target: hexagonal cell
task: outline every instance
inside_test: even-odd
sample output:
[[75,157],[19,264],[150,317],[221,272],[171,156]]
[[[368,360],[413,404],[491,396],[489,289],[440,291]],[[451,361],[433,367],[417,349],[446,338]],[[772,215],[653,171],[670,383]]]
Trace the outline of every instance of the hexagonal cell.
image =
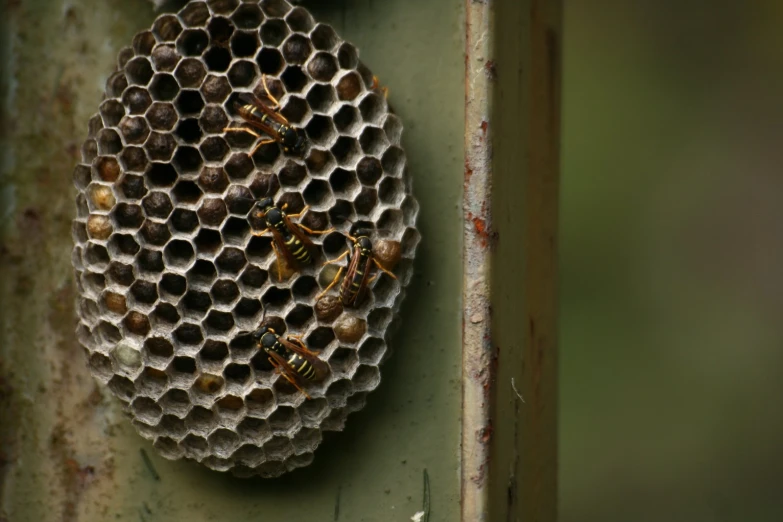
[[[122,102],[127,108],[129,114],[139,115],[144,114],[151,104],[152,100],[147,89],[140,87],[129,87],[122,93]],[[112,125],[116,125],[116,123],[112,123]]]
[[123,73],[118,71],[111,75],[106,82],[106,91],[107,97],[117,98],[120,97],[124,89],[129,85],[126,77]]
[[259,77],[255,62],[245,60],[241,60],[234,63],[229,70],[227,74],[230,84],[235,88],[244,87],[248,87],[256,83]]
[[163,409],[169,413],[172,413],[180,417],[186,416],[192,407],[188,393],[184,390],[174,388],[169,390],[159,399],[158,403]]
[[325,52],[319,52],[311,59],[307,66],[307,69],[312,78],[321,82],[330,82],[338,70],[338,65],[333,55]]
[[315,84],[310,90],[307,95],[307,101],[313,111],[320,113],[328,113],[336,100],[336,96],[333,86],[328,85]]
[[262,74],[273,76],[277,76],[282,70],[285,63],[281,54],[278,50],[268,47],[263,47],[256,57],[256,62]]
[[227,244],[232,244],[242,246],[247,242],[250,234],[250,227],[246,219],[231,217],[226,222],[221,231],[224,239]]
[[214,395],[219,393],[223,388],[224,384],[224,380],[222,377],[205,373],[201,373],[197,378],[192,389],[196,392],[206,395]]
[[297,304],[288,314],[285,319],[287,324],[294,329],[303,330],[312,320],[314,314],[311,306],[303,304]]
[[172,129],[178,120],[178,116],[174,107],[171,103],[154,102],[147,111],[146,116],[148,122],[153,129],[161,131],[168,131]]
[[176,274],[168,273],[163,275],[159,284],[159,294],[163,298],[175,299],[184,294],[186,289],[186,280],[183,276]]
[[148,59],[144,57],[136,57],[128,62],[125,67],[125,75],[129,84],[144,86],[148,84],[153,75],[152,65]]
[[219,231],[207,229],[202,229],[195,239],[195,242],[197,250],[200,255],[214,255],[220,248],[222,242]]
[[173,45],[158,45],[153,50],[151,54],[152,62],[156,71],[159,72],[168,72],[174,70],[181,57],[175,49]]
[[327,145],[334,139],[336,132],[332,120],[326,116],[320,115],[314,115],[305,128],[308,137],[315,145]]
[[206,330],[208,334],[215,334],[219,335],[230,331],[234,326],[234,320],[231,313],[212,310],[207,316],[204,323]]
[[145,211],[147,216],[166,219],[173,210],[173,205],[168,195],[163,192],[153,191],[146,195],[142,201],[142,205]]
[[168,326],[172,326],[177,324],[181,318],[176,308],[171,303],[159,303],[155,308],[152,314],[152,317],[154,325]]
[[368,127],[363,130],[359,140],[362,150],[366,154],[378,156],[383,153],[390,144],[383,130],[375,127]]
[[239,385],[243,385],[247,383],[251,376],[251,369],[249,365],[231,363],[224,369],[224,377],[227,382]]
[[212,198],[207,198],[202,201],[197,213],[202,224],[203,225],[214,226],[216,227],[221,225],[226,218],[228,214],[227,208],[222,199]]
[[348,43],[343,43],[340,47],[337,54],[339,64],[342,69],[355,69],[359,63],[357,50],[354,46]]
[[138,397],[131,403],[131,409],[137,418],[146,423],[153,425],[158,423],[160,418],[162,415],[162,409],[155,401],[147,397]]
[[171,237],[171,233],[165,223],[160,223],[147,219],[141,227],[141,237],[146,245],[164,246]]
[[330,26],[323,24],[318,24],[311,34],[312,44],[316,49],[324,51],[332,51],[339,42],[339,39],[332,28]]
[[370,337],[360,346],[358,353],[360,362],[364,364],[376,365],[381,362],[386,351],[386,344],[382,339],[378,338]]
[[340,136],[332,148],[331,151],[338,163],[343,166],[352,167],[358,160],[360,154],[359,145],[356,139],[348,136]]
[[202,137],[202,131],[197,120],[192,118],[184,119],[179,122],[175,131],[176,136],[183,142],[192,144],[200,141]]
[[150,133],[150,129],[146,120],[142,117],[124,117],[119,125],[119,129],[124,139],[125,143],[141,145],[145,142]]
[[357,72],[349,72],[341,77],[337,84],[337,90],[338,98],[343,101],[351,101],[357,98],[362,91],[363,84],[361,79]]
[[346,104],[341,107],[333,117],[336,128],[339,133],[345,135],[354,135],[360,127],[360,116],[358,111],[355,107]]
[[380,184],[378,192],[378,196],[383,203],[393,205],[401,201],[404,196],[404,188],[401,179],[386,177]]
[[259,47],[259,36],[257,32],[251,32],[239,31],[234,34],[231,40],[230,45],[232,53],[235,57],[251,57],[255,55]]
[[138,280],[131,285],[130,290],[131,296],[133,297],[135,304],[152,304],[157,301],[158,297],[156,284],[148,281]]
[[287,118],[290,123],[296,127],[300,127],[305,118],[310,111],[309,107],[306,100],[296,95],[290,95],[286,101],[280,112]]
[[180,180],[173,190],[174,199],[177,205],[196,205],[201,199],[203,194],[201,190],[194,181],[186,180]]
[[153,25],[153,32],[159,41],[174,41],[182,30],[182,27],[177,19],[176,15],[162,15],[156,19]]
[[294,93],[301,92],[308,83],[308,79],[307,77],[300,67],[294,66],[288,66],[280,77],[286,89],[286,92]]
[[130,400],[133,396],[135,391],[133,382],[125,377],[119,375],[115,375],[109,380],[108,385],[109,389],[117,396],[125,400]]
[[192,289],[187,291],[187,292],[180,303],[183,311],[188,315],[200,317],[207,313],[212,305],[211,298],[207,292]]
[[229,19],[221,17],[214,17],[209,21],[208,28],[208,32],[213,43],[222,47],[227,45],[235,29],[234,24]]
[[376,308],[369,313],[367,321],[370,328],[376,331],[381,332],[385,331],[393,317],[392,311],[388,308]]
[[106,155],[114,155],[120,152],[122,148],[122,142],[119,135],[114,130],[108,129],[102,129],[97,135],[98,150],[99,154]]
[[377,224],[378,230],[396,230],[402,227],[402,211],[395,209],[388,209],[383,212],[378,220]]
[[[187,456],[198,459],[203,457],[208,452],[208,444],[205,438],[199,436],[189,432],[180,443],[180,446]],[[186,425],[188,424],[186,418]]]
[[231,57],[230,53],[227,49],[220,47],[211,47],[203,57],[209,71],[220,72],[225,72],[228,68],[231,62]]
[[177,49],[182,56],[200,56],[208,46],[209,42],[209,36],[205,30],[199,29],[188,29],[181,33],[177,40]]
[[112,312],[119,315],[124,315],[127,311],[127,305],[126,300],[124,296],[120,294],[112,292],[106,292],[104,295],[104,302],[107,309]]
[[[203,335],[201,329],[198,325],[188,323],[184,323],[173,331],[174,338],[181,343],[185,345],[199,345],[203,340]],[[194,366],[194,372],[195,370],[195,364]]]
[[144,221],[144,215],[140,206],[123,203],[119,203],[113,211],[114,221],[119,228],[138,229]]
[[173,229],[179,232],[185,233],[189,233],[196,229],[198,225],[198,219],[197,214],[193,211],[179,208],[174,210],[170,219],[170,223]]
[[268,278],[268,273],[264,270],[254,265],[249,265],[242,274],[240,280],[246,291],[249,289],[261,289]]
[[179,146],[172,161],[173,166],[181,173],[185,174],[199,171],[203,165],[203,161],[197,148],[186,146]]
[[210,14],[206,3],[198,1],[191,2],[180,11],[179,16],[183,23],[187,27],[203,27],[209,18]]
[[149,333],[151,328],[149,318],[141,312],[135,311],[130,311],[126,316],[123,323],[127,331],[130,333],[141,336],[145,336]]
[[[224,139],[220,137],[209,137],[201,144],[199,149],[202,155],[207,162],[222,162],[230,150],[228,145]],[[203,170],[199,180],[202,186],[205,190],[218,193],[223,192],[228,185],[228,181],[224,169],[217,167],[209,167]]]
[[367,331],[367,322],[360,318],[353,315],[343,314],[335,323],[334,328],[334,332],[337,338],[343,343],[354,343],[360,340]]
[[283,461],[292,455],[294,450],[290,440],[286,437],[282,436],[273,436],[265,446],[266,453],[270,457],[270,461],[265,464],[268,465],[277,460]]
[[86,163],[90,163],[94,160],[98,153],[97,142],[91,139],[87,139],[83,144],[81,150],[81,155],[82,161]]
[[306,345],[311,349],[318,350],[322,350],[328,346],[335,338],[334,332],[331,327],[319,326],[307,338]]
[[165,246],[163,256],[167,266],[174,267],[185,268],[189,266],[195,257],[195,253],[192,245],[188,241],[182,240],[174,240]]
[[237,304],[233,311],[233,313],[237,321],[238,326],[244,328],[255,328],[262,312],[262,306],[259,300],[243,297]]
[[245,154],[235,154],[225,163],[225,170],[229,177],[234,180],[238,180],[247,178],[254,168],[252,160]]
[[334,352],[329,359],[329,366],[335,374],[351,375],[355,371],[359,364],[358,356],[356,351],[351,349],[341,347]]
[[367,187],[362,187],[361,191],[354,201],[354,206],[358,214],[369,216],[378,203],[378,197],[377,192],[375,189]]
[[229,96],[231,89],[227,79],[224,76],[208,75],[206,79],[201,86],[200,91],[208,103],[221,103]]
[[[160,422],[159,427],[163,432],[171,435],[176,438],[184,436],[186,429],[184,420],[179,418],[174,415],[166,414],[164,412]],[[168,439],[172,446],[172,450],[176,448],[176,443],[174,440],[167,437],[160,437],[156,443],[156,448],[161,451],[157,444],[163,439]]]
[[102,240],[108,239],[113,230],[110,218],[102,215],[91,215],[88,220],[86,230],[90,238]]
[[215,269],[215,265],[205,259],[198,259],[191,269],[188,272],[188,284],[198,286],[210,288],[217,277],[217,270]]
[[150,160],[166,162],[170,161],[176,147],[176,142],[172,135],[155,132],[151,132],[146,142],[145,149]]
[[[271,438],[271,430],[267,422],[263,419],[247,417],[241,421],[237,427],[237,433],[245,439],[261,445]],[[274,406],[273,397],[270,401],[268,407],[262,407],[266,402],[262,398],[260,402],[262,409],[252,412],[258,414],[263,413],[263,410],[270,409]],[[255,393],[259,390],[254,390],[251,394]],[[247,410],[251,411],[249,405]]]
[[206,104],[198,90],[184,90],[180,92],[175,101],[175,105],[180,114],[185,115],[199,115]]
[[293,34],[282,44],[282,53],[287,63],[300,65],[306,62],[312,51],[312,46],[309,39],[305,36],[300,34]]
[[134,48],[127,46],[121,49],[118,53],[117,62],[117,69],[119,70],[123,69],[129,60],[134,57],[135,53]]
[[116,262],[109,263],[107,274],[113,283],[123,286],[130,286],[135,279],[134,271],[132,266],[127,264]]
[[216,260],[216,263],[221,272],[227,274],[236,274],[240,272],[247,262],[244,254],[241,250],[234,248],[225,248]]
[[149,89],[152,99],[156,101],[169,101],[174,99],[179,92],[179,86],[175,78],[171,74],[163,73],[158,73],[153,76]]
[[159,370],[149,367],[145,367],[141,374],[136,380],[135,385],[139,393],[139,394],[150,397],[157,397],[164,392],[168,385],[168,377],[164,371]]
[[125,114],[125,109],[122,103],[117,100],[111,99],[110,100],[106,100],[99,106],[99,111],[105,125],[108,126],[116,126]]
[[244,404],[243,399],[235,395],[227,395],[216,401],[216,406],[219,413],[228,417],[232,417],[236,418],[240,416],[242,411],[244,408]]
[[145,171],[149,164],[149,162],[142,148],[126,146],[120,154],[119,157],[121,163],[125,171],[132,171],[141,172]]
[[180,86],[184,88],[196,88],[200,87],[207,73],[205,68],[200,60],[193,58],[187,58],[179,64],[174,74]]
[[279,406],[268,418],[269,426],[275,433],[288,432],[302,424],[295,409],[289,406]]

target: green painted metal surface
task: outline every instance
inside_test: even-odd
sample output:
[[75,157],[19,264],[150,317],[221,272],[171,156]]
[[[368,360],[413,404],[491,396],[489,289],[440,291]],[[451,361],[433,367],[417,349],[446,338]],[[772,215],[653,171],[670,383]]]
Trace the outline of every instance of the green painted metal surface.
[[327,22],[361,50],[361,57],[390,89],[390,101],[405,123],[404,142],[417,196],[421,204],[420,227],[423,236],[412,287],[404,304],[402,328],[393,340],[394,356],[384,365],[381,389],[369,397],[366,409],[350,418],[345,433],[331,434],[317,452],[314,465],[276,480],[241,480],[188,463],[163,461],[135,432],[112,399],[91,380],[74,335],[70,224],[73,208],[71,173],[89,116],[97,109],[105,79],[113,69],[118,49],[129,44],[134,33],[149,26],[155,15],[148,3],[128,0],[54,2],[40,0],[6,3],[3,32],[2,119],[2,239],[0,243],[2,327],[0,334],[0,433],[3,451],[0,461],[0,517],[15,521],[174,520],[317,520],[368,521],[407,520],[423,507],[423,470],[429,471],[432,521],[459,519],[459,477],[461,314],[461,206],[464,116],[463,3],[453,0],[330,1],[311,6],[315,17]]

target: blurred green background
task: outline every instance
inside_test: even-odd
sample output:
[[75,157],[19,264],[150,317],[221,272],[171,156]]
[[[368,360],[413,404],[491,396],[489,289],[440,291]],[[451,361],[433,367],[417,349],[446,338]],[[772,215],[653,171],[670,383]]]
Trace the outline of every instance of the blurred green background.
[[602,0],[590,2],[565,1],[561,231],[560,448],[560,521],[782,521],[783,517],[783,364],[783,71],[783,2],[776,0],[695,2]]

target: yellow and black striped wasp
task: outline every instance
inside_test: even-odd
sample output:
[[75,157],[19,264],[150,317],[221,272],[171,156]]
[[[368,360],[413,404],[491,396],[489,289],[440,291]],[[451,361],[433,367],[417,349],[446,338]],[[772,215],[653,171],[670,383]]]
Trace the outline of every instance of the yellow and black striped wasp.
[[248,96],[240,97],[245,104],[238,106],[237,111],[241,118],[251,126],[268,136],[268,139],[261,139],[262,135],[250,128],[244,127],[229,127],[222,129],[226,132],[244,132],[252,135],[260,140],[249,153],[250,157],[263,145],[275,142],[279,142],[285,152],[301,155],[304,149],[307,140],[303,131],[292,126],[289,122],[280,112],[280,102],[269,92],[265,74],[262,79],[266,96],[275,105],[271,107],[254,97],[250,100]]
[[265,197],[257,202],[252,210],[253,216],[265,222],[266,228],[259,232],[253,231],[254,235],[261,236],[270,231],[273,239],[272,246],[277,259],[278,279],[282,281],[281,254],[289,267],[298,268],[312,264],[315,253],[315,247],[305,233],[316,235],[326,234],[332,232],[333,228],[321,231],[311,229],[301,224],[292,222],[291,219],[300,217],[310,208],[306,205],[300,213],[288,215],[285,211],[287,203],[280,208],[275,205],[271,197]]
[[275,369],[279,373],[309,399],[311,398],[302,385],[302,380],[311,381],[321,378],[328,372],[328,365],[318,358],[317,354],[309,350],[299,336],[289,336],[286,340],[276,333],[274,329],[268,326],[262,326],[250,335],[258,348],[265,351],[269,357],[269,361]]
[[344,269],[345,273],[340,289],[340,299],[344,306],[354,307],[361,303],[368,286],[377,276],[370,277],[370,271],[374,265],[380,270],[395,279],[395,275],[380,264],[375,257],[372,250],[372,242],[367,235],[358,230],[356,238],[347,234],[348,239],[353,243],[352,249],[345,252],[337,258],[324,264],[330,264],[337,263],[349,255],[349,263],[347,268],[341,266],[331,283],[317,296],[318,300],[337,284]]

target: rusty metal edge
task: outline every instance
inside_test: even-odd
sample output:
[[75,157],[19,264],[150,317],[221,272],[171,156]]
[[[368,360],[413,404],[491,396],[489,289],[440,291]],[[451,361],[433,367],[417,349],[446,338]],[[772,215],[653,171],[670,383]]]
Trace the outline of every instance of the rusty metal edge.
[[[465,109],[465,158],[463,216],[463,382],[461,470],[461,517],[464,522],[495,520],[530,520],[555,522],[557,514],[557,222],[558,215],[562,0],[466,0]],[[519,201],[509,205],[510,187],[520,188]],[[517,288],[504,287],[506,278],[522,283]],[[498,205],[497,224],[493,226],[493,205]],[[506,67],[499,82],[497,64]],[[506,299],[510,292],[519,297],[511,303]],[[504,107],[496,107],[493,101],[505,99]],[[499,230],[506,244],[499,245]],[[503,362],[499,363],[502,339]]]
[[490,253],[479,234],[475,232],[472,218],[478,217],[491,227],[490,209],[485,204],[491,192],[491,143],[488,139],[487,126],[491,108],[491,94],[489,80],[483,69],[492,51],[490,32],[491,3],[465,0],[466,16],[465,93],[465,161],[463,207],[464,218],[463,257],[463,376],[461,475],[461,518],[463,522],[481,522],[487,519],[488,507],[487,467],[489,463],[490,445],[483,431],[490,421],[491,393],[491,360],[492,354],[489,279]]

